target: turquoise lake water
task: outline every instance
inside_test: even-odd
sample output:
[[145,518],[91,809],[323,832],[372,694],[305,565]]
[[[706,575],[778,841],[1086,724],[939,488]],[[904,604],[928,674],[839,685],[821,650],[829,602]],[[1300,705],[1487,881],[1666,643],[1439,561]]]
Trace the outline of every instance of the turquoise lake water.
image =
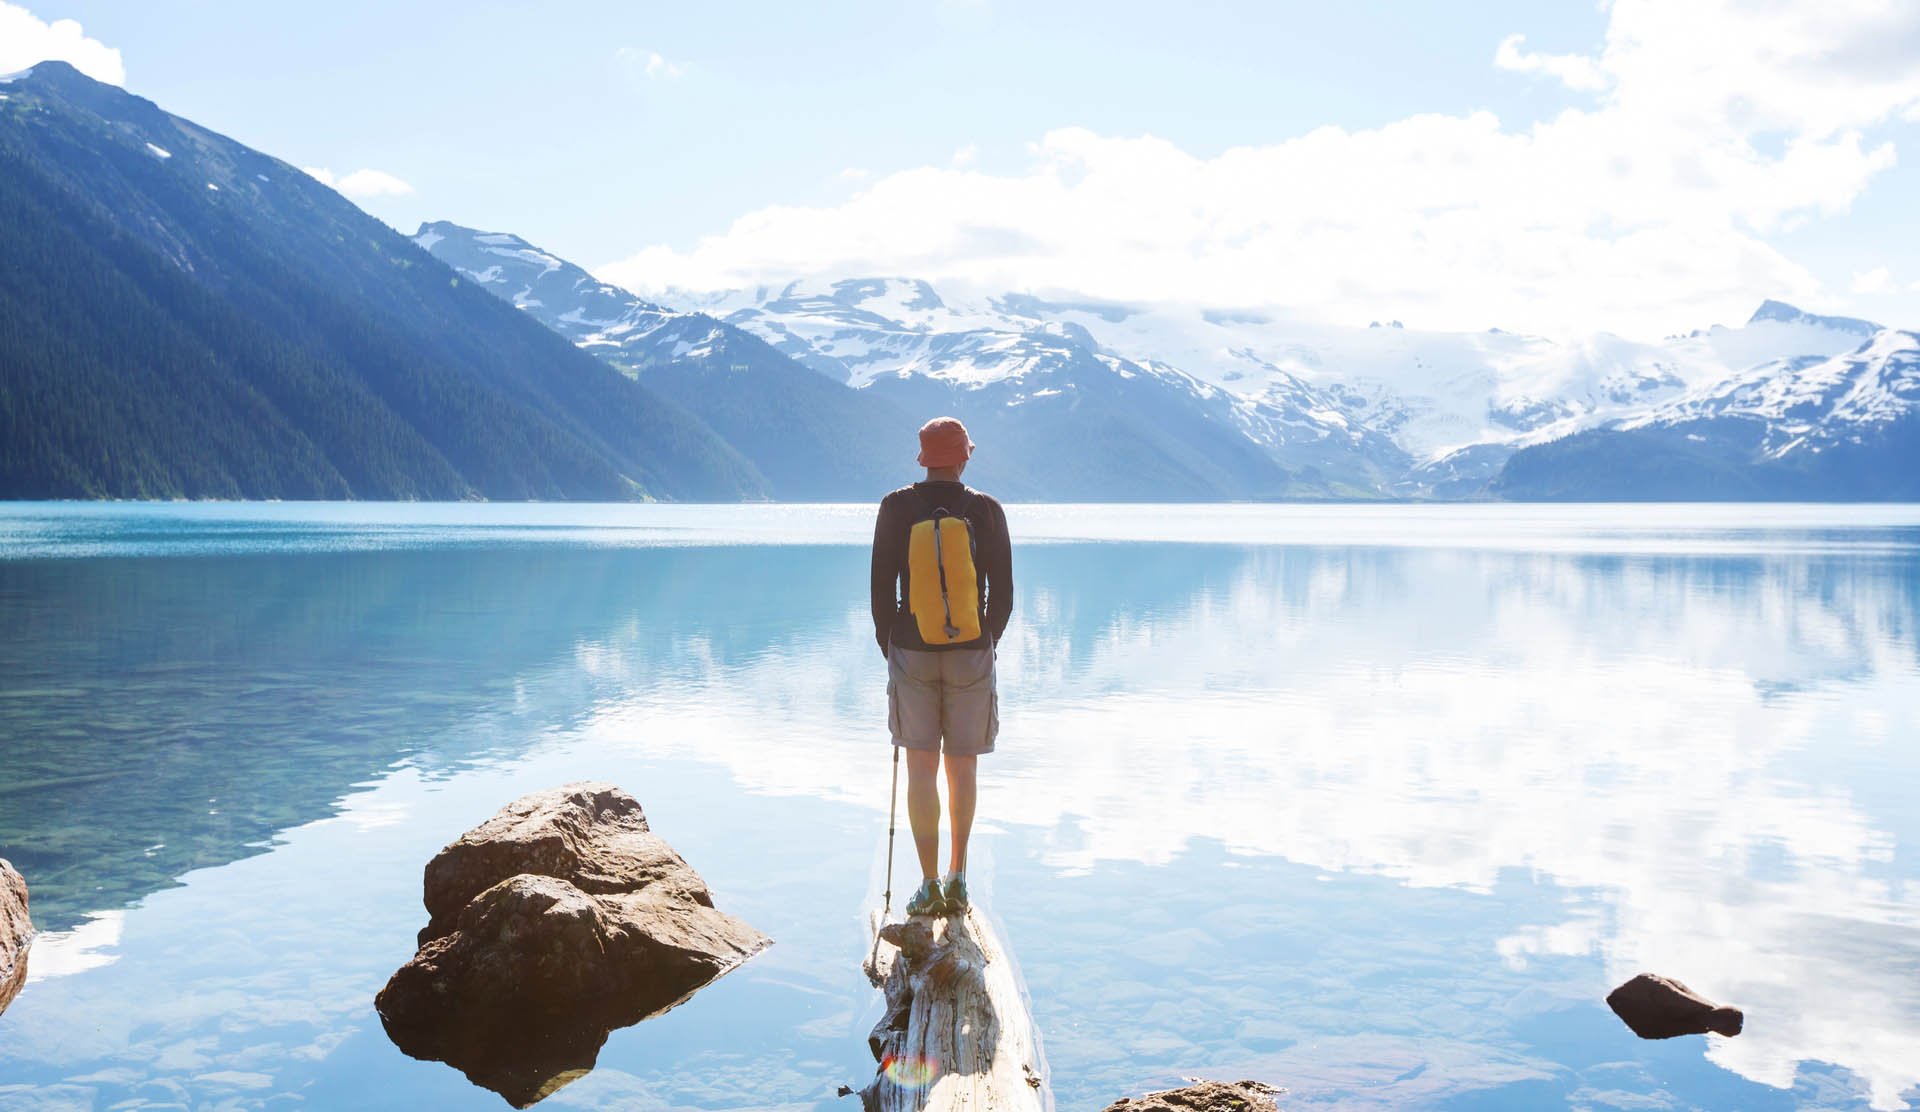
[[[1061,1109],[1088,1109],[1192,1075],[1260,1078],[1288,1088],[1282,1107],[1903,1108],[1920,1095],[1920,507],[1695,506],[1012,507],[1018,604],[1000,654],[1002,739],[985,760],[971,885],[1019,961]],[[587,777],[622,784],[732,911],[777,943],[673,1012],[612,1034],[593,1071],[540,1108],[853,1109],[834,1092],[873,1076],[864,1038],[880,1007],[859,969],[882,884],[889,767],[881,661],[865,609],[868,507],[0,504],[0,852],[28,876],[38,926],[28,985],[0,1021],[0,1108],[506,1108],[446,1065],[407,1059],[383,1035],[372,996],[415,946],[422,866],[438,848],[521,792]],[[1604,1006],[1607,990],[1642,969],[1674,977],[1747,1013],[1741,1037],[1638,1041]]]

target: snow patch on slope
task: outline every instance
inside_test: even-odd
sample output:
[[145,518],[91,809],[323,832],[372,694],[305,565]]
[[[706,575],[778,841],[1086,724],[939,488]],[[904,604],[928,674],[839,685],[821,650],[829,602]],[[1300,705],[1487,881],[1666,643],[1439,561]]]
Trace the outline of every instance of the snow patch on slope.
[[1850,352],[1828,358],[1806,356],[1776,360],[1752,368],[1644,414],[1619,422],[1615,427],[1629,429],[1672,426],[1718,420],[1762,421],[1767,427],[1767,456],[1778,459],[1800,450],[1820,451],[1824,446],[1843,441],[1858,442],[1866,429],[1911,417],[1920,410],[1920,336],[1888,328]]

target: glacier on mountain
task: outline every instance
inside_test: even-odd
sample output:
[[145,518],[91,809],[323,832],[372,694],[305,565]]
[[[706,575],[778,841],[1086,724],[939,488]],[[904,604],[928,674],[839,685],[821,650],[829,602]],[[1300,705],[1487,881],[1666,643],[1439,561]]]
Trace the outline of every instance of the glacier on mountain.
[[[1604,333],[1567,340],[1508,331],[1440,332],[1392,322],[1376,327],[1332,325],[1269,308],[1128,304],[1074,296],[951,289],[911,277],[813,278],[747,289],[666,296],[680,311],[640,298],[511,235],[426,224],[415,241],[573,340],[636,375],[679,363],[712,364],[721,371],[746,336],[842,388],[883,397],[907,414],[966,409],[1020,417],[1015,438],[1075,423],[1120,421],[1140,436],[1156,425],[1183,430],[1162,446],[1189,486],[1222,497],[1482,497],[1515,453],[1592,431],[1680,420],[1701,407],[1738,408],[1735,399],[1771,398],[1740,412],[1779,426],[1768,442],[1781,452],[1799,451],[1793,407],[1780,399],[1825,393],[1864,339],[1903,353],[1902,341],[1868,321],[1808,313],[1768,300],[1745,322],[1647,342]],[[1899,387],[1862,388],[1827,407],[1835,414],[1903,411]]]
[[1637,414],[1565,438],[1530,446],[1513,455],[1489,489],[1499,497],[1531,499],[1748,499],[1913,501],[1920,498],[1920,336],[1885,328],[1868,335],[1853,349],[1833,356],[1803,355],[1770,360]]
[[[963,389],[1021,382],[1072,346],[1101,354],[1116,376],[1152,372],[1183,383],[1196,397],[1221,401],[1228,424],[1269,449],[1288,449],[1296,464],[1304,444],[1346,442],[1371,432],[1407,458],[1389,492],[1417,496],[1489,480],[1513,451],[1638,415],[1721,382],[1756,364],[1797,356],[1829,357],[1851,349],[1878,326],[1851,318],[1815,316],[1769,300],[1742,326],[1712,328],[1650,344],[1604,333],[1566,342],[1495,329],[1476,333],[1441,332],[1390,326],[1358,328],[1292,318],[1275,310],[1117,303],[1016,293],[972,298],[955,298],[918,279],[810,280],[702,297],[703,306],[825,374],[860,388],[885,378],[922,377]],[[1391,470],[1390,452],[1379,452],[1377,462]]]
[[1767,362],[1617,425],[1621,430],[1676,426],[1710,420],[1741,419],[1762,422],[1767,426],[1766,456],[1776,460],[1796,451],[1817,451],[1837,441],[1860,442],[1864,427],[1888,424],[1913,416],[1920,407],[1920,336],[1888,328],[1874,334],[1857,349],[1827,359],[1805,356]]

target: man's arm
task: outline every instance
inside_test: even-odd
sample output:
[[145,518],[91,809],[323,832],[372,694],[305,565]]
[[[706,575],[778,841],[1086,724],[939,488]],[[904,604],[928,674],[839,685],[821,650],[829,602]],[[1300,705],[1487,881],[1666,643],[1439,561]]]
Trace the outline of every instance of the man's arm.
[[987,590],[985,612],[986,630],[997,645],[1011,618],[1014,596],[1010,538],[1003,508],[995,500],[992,504],[991,527],[996,535],[991,538],[992,543],[981,545]]
[[887,651],[892,626],[898,609],[897,588],[900,554],[898,550],[899,531],[890,519],[887,502],[883,500],[877,513],[870,574],[870,604],[876,639],[884,655]]

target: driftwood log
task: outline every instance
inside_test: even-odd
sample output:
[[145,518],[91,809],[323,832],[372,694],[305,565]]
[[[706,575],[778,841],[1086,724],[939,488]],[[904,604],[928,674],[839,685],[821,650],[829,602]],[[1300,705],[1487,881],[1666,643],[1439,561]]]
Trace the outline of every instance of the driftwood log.
[[948,918],[918,917],[880,927],[867,963],[867,975],[885,994],[886,1012],[868,1039],[879,1068],[875,1079],[859,1093],[867,1112],[1048,1112],[1053,1106],[1039,1041],[1014,965],[1002,943],[977,908]]

